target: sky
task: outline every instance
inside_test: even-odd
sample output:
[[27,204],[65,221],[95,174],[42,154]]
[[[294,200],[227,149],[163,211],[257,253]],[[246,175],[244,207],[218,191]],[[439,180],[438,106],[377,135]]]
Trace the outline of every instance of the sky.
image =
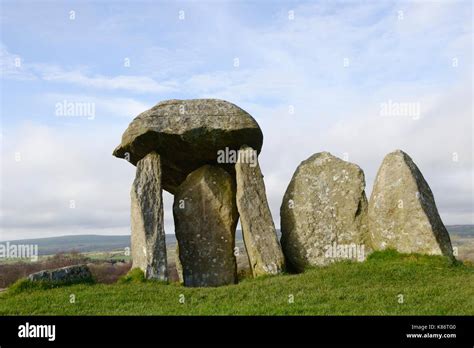
[[[1,72],[0,195],[1,240],[80,234],[130,234],[130,190],[136,169],[131,164],[111,156],[129,122],[141,112],[166,99],[210,98],[225,99],[243,108],[257,120],[264,134],[264,144],[259,158],[272,214],[278,229],[281,200],[292,175],[299,163],[315,153],[325,151],[359,165],[366,174],[366,193],[369,198],[377,170],[386,154],[400,148],[412,157],[432,189],[441,216],[445,224],[474,224],[473,119],[473,60],[472,1],[182,1],[35,1],[1,0],[0,68]],[[165,232],[174,233],[171,194],[165,193]]]

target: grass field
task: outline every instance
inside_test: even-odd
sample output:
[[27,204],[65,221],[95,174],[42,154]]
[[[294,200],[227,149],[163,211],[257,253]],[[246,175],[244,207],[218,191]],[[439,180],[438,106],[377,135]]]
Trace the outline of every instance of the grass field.
[[[443,257],[414,255],[402,255],[392,251],[373,253],[366,262],[360,263],[341,262],[322,268],[309,269],[301,274],[276,276],[242,280],[239,284],[216,288],[186,288],[176,283],[166,284],[151,281],[110,284],[73,285],[47,289],[31,289],[19,291],[6,291],[0,295],[0,315],[7,315],[406,315],[474,315],[474,266],[460,263],[453,264]],[[75,303],[70,303],[71,294],[75,295]]]

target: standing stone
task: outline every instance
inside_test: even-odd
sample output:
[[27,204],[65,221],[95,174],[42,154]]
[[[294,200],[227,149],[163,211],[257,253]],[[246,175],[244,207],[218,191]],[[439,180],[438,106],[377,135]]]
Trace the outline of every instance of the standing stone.
[[253,275],[256,276],[268,274],[277,274],[281,272],[284,266],[284,257],[277,237],[275,228],[271,213],[268,205],[263,178],[258,162],[257,153],[252,147],[243,146],[238,154],[238,160],[235,166],[236,170],[237,194],[237,206],[241,222],[243,237],[249,260],[250,267]]
[[136,177],[133,183],[131,193],[131,227],[132,231],[131,236],[132,268],[138,268],[142,269],[147,279],[152,279],[167,280],[167,265],[166,244],[163,220],[163,211],[160,156],[155,152],[151,152],[137,163]]
[[175,254],[175,265],[178,278],[178,282],[182,284],[184,282],[183,277],[183,271],[179,255],[179,247],[178,243],[176,243]]
[[369,229],[373,247],[377,250],[392,248],[404,253],[419,253],[435,255],[445,255],[453,258],[452,246],[449,235],[438,213],[432,191],[418,168],[409,156],[401,150],[396,150],[385,157],[379,169],[369,203]]
[[234,253],[235,239],[235,233],[238,217],[235,200],[235,185],[231,175],[221,168],[216,166],[206,165],[189,174],[185,181],[178,188],[174,198],[173,211],[176,237],[179,245],[179,255],[183,272],[184,285],[193,287],[208,286],[217,286],[236,283],[237,277],[236,261]]
[[305,267],[324,265],[339,259],[354,259],[361,262],[365,256],[366,241],[368,237],[367,214],[367,200],[365,194],[365,181],[363,171],[356,165],[342,160],[326,152],[315,154],[300,164],[296,170],[285,193],[280,212],[281,216],[281,241],[284,254],[287,260],[296,271],[302,271]]

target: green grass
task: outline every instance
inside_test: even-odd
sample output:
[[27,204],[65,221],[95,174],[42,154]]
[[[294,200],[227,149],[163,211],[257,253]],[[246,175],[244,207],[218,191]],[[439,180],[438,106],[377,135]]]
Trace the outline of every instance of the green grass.
[[118,279],[118,283],[122,284],[131,283],[142,283],[146,282],[145,276],[144,272],[141,269],[137,268],[133,268],[135,269],[130,270],[127,274]]
[[[32,282],[26,278],[22,278],[17,281],[8,288],[8,293],[12,295],[17,294],[39,290],[46,290],[56,288],[65,287],[65,286],[77,284],[72,282],[48,281],[42,281]],[[80,282],[82,284],[95,284],[95,280],[91,278],[89,279],[85,279]]]
[[[141,281],[139,275],[133,274],[114,285],[95,284],[66,286],[46,289],[27,286],[0,295],[0,315],[474,315],[474,266],[451,262],[442,256],[402,255],[392,251],[373,253],[365,263],[339,262],[323,268],[311,268],[301,274],[293,275],[268,276],[255,279],[246,279],[236,285],[214,288],[186,288],[177,284],[164,284],[159,282]],[[76,303],[70,304],[70,294],[75,294]],[[399,295],[403,295],[404,303],[399,303]],[[295,303],[288,303],[292,294]],[[179,302],[184,294],[185,303]]]

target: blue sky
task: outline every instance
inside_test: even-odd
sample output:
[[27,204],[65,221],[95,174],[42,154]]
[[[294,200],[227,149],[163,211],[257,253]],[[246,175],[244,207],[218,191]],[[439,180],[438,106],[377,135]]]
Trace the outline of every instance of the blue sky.
[[[473,223],[472,100],[472,1],[184,1],[1,1],[1,166],[1,239],[84,233],[129,234],[129,192],[134,173],[133,166],[110,155],[132,118],[161,100],[211,97],[225,99],[242,107],[257,119],[264,133],[264,146],[260,159],[273,215],[278,227],[281,199],[293,172],[298,164],[315,152],[329,151],[361,166],[365,171],[368,197],[376,171],[386,153],[399,148],[409,153],[423,172],[433,191],[443,220],[449,224]],[[94,104],[95,117],[57,117],[56,104],[65,102]],[[419,118],[408,115],[381,116],[381,105],[389,103],[414,103],[421,108]],[[171,195],[166,195],[166,232],[172,233]]]

